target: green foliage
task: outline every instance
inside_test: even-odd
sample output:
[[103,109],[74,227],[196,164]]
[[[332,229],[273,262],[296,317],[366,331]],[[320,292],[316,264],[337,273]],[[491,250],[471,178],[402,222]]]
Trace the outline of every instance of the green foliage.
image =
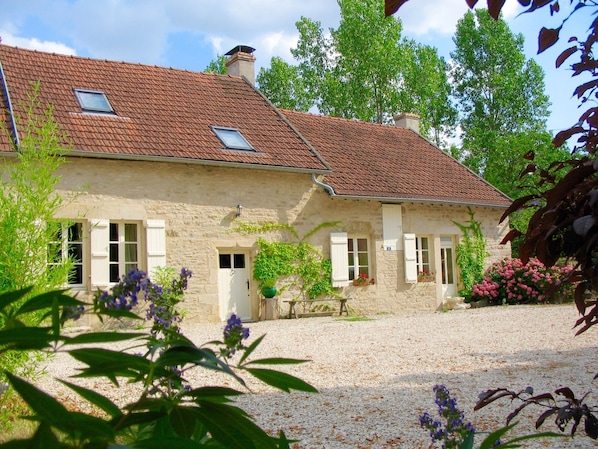
[[451,55],[455,63],[451,72],[454,83],[454,95],[459,107],[464,156],[463,162],[476,173],[486,178],[486,173],[490,172],[495,181],[505,174],[507,180],[519,174],[503,159],[501,151],[509,152],[509,141],[519,133],[536,132],[545,132],[545,122],[549,112],[549,100],[544,91],[543,70],[532,60],[526,61],[523,51],[523,36],[513,34],[503,19],[493,20],[486,10],[477,9],[473,12],[468,11],[458,23],[454,38],[455,50]]
[[215,60],[212,60],[204,70],[204,72],[209,73],[225,75],[227,72],[227,68],[226,66],[227,56],[218,54]]
[[292,235],[295,241],[270,241],[263,238],[256,239],[260,249],[253,262],[253,276],[255,280],[260,281],[260,289],[265,287],[282,278],[286,280],[287,284],[284,288],[294,285],[300,286],[300,295],[313,299],[322,296],[332,296],[336,294],[331,282],[332,265],[330,260],[324,258],[320,250],[305,240],[324,228],[337,226],[339,222],[324,222],[314,228],[299,239],[296,229],[290,225],[274,223],[263,223],[257,224],[239,223],[234,230],[247,234],[267,233],[273,231],[285,231]]
[[62,198],[54,193],[60,178],[54,173],[64,164],[66,151],[61,144],[64,137],[53,117],[52,106],[44,110],[38,98],[40,84],[32,84],[32,92],[28,94],[28,103],[22,106],[26,109],[26,117],[16,117],[20,136],[19,144],[14,149],[16,157],[12,161],[10,156],[6,156],[1,168],[0,187],[0,292],[15,289],[20,289],[28,285],[33,285],[36,292],[63,285],[70,267],[68,261],[56,260],[52,266],[47,265],[49,255],[52,259],[55,254],[48,254],[48,248],[61,231],[61,223],[57,223],[54,218],[57,211],[63,204]]
[[488,255],[486,248],[486,240],[483,235],[480,222],[475,219],[473,210],[467,209],[471,219],[465,225],[452,221],[463,231],[463,236],[456,248],[456,261],[460,271],[461,281],[463,285],[460,295],[467,297],[471,294],[472,287],[481,280],[484,274],[485,266],[485,259]]
[[[272,366],[302,364],[303,360],[280,358],[250,359],[263,339],[259,337],[246,348],[241,341],[249,336],[249,331],[233,316],[225,329],[223,341],[215,341],[198,346],[178,332],[164,330],[158,336],[143,332],[133,333],[93,332],[71,337],[62,334],[63,323],[74,313],[93,313],[102,319],[121,316],[142,318],[131,312],[139,294],[146,292],[149,280],[142,274],[123,280],[117,293],[101,292],[90,306],[60,291],[54,291],[27,299],[30,289],[0,294],[0,314],[8,325],[0,333],[0,355],[8,350],[30,352],[58,351],[67,353],[84,365],[76,378],[107,378],[117,385],[126,380],[127,397],[137,387],[140,393],[137,399],[120,407],[100,392],[69,382],[62,382],[84,401],[104,412],[100,415],[69,411],[63,403],[12,372],[5,371],[11,390],[16,391],[32,410],[36,427],[33,435],[4,443],[0,447],[89,448],[129,447],[150,448],[167,447],[288,448],[290,443],[282,432],[278,438],[267,434],[231,399],[245,393],[231,387],[186,385],[182,376],[191,369],[208,369],[229,377],[245,388],[245,382],[239,373],[244,373],[283,391],[317,392],[314,387],[291,375],[275,370]],[[106,345],[115,341],[128,342],[130,347],[148,347],[145,355],[106,349]],[[47,325],[38,327],[24,325],[24,317],[37,311],[48,318]]]
[[[325,32],[319,22],[303,17],[295,24],[300,35],[296,48],[290,50],[299,65],[292,66],[274,57],[270,68],[260,71],[258,83],[263,93],[277,106],[305,111],[315,107],[323,114],[383,123],[391,123],[395,114],[408,111],[419,114],[421,118],[421,132],[433,138],[435,142],[441,143],[441,134],[450,133],[455,124],[456,113],[449,99],[450,89],[447,76],[447,65],[434,48],[402,38],[402,25],[398,19],[390,18],[385,19],[381,3],[375,0],[338,0],[341,16],[339,27]],[[427,73],[422,79],[421,73]]]
[[303,80],[300,76],[298,67],[289,64],[279,57],[273,57],[270,62],[270,68],[261,68],[256,78],[256,82],[260,90],[276,107],[280,108],[307,112],[314,101],[309,98]]
[[[65,139],[53,117],[52,106],[45,109],[39,100],[40,83],[34,83],[28,97],[28,102],[22,106],[26,112],[24,117],[15,116],[19,133],[19,143],[14,145],[14,155],[4,154],[0,176],[0,292],[22,289],[27,286],[33,286],[27,295],[40,293],[64,284],[71,266],[71,259],[62,257],[55,244],[67,223],[57,222],[54,218],[57,211],[63,204],[63,199],[54,192],[60,179],[55,173],[64,163],[66,151],[61,144]],[[0,355],[0,383],[4,381],[3,370],[18,371],[22,376],[33,377],[37,374],[35,365],[39,358],[22,352],[4,351]],[[42,318],[41,313],[31,313],[18,318],[26,325],[36,325]],[[11,417],[0,412],[0,427],[6,427]],[[9,325],[7,318],[0,315],[0,331]],[[4,394],[0,403],[12,403],[11,392]],[[15,142],[7,129],[3,129],[11,141]]]

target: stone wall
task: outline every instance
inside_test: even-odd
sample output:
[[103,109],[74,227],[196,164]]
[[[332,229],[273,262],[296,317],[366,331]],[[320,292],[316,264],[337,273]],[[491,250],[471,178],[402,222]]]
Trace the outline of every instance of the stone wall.
[[[351,297],[350,307],[360,313],[390,313],[406,310],[428,310],[437,308],[442,301],[436,284],[405,284],[404,279],[403,251],[386,251],[383,246],[382,203],[375,201],[332,198],[322,189],[314,185],[310,174],[189,164],[74,158],[70,158],[61,171],[60,191],[69,200],[59,215],[72,219],[100,218],[143,221],[150,219],[160,219],[166,222],[167,265],[177,268],[185,267],[193,271],[184,305],[188,322],[219,321],[218,274],[218,255],[220,250],[231,249],[248,252],[250,265],[255,252],[257,235],[244,236],[234,230],[237,223],[277,222],[293,225],[302,236],[323,222],[340,221],[339,229],[352,235],[367,236],[370,241],[372,273],[377,283],[366,287],[347,286],[341,294]],[[436,237],[444,235],[460,236],[460,231],[453,221],[466,222],[469,218],[466,207],[403,203],[403,231]],[[476,219],[483,221],[483,231],[488,240],[489,262],[509,255],[509,249],[497,244],[508,230],[508,225],[497,225],[502,210],[474,207]],[[328,258],[330,229],[322,229],[310,239]],[[259,313],[257,283],[250,278],[252,314],[257,320]],[[238,204],[243,206],[241,217],[235,217]],[[267,238],[284,238],[276,233],[271,233]]]

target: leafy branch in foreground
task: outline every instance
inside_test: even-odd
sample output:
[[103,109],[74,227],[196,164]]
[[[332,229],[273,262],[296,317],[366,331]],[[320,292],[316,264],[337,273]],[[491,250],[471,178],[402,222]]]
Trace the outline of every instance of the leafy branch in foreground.
[[[7,448],[36,447],[42,441],[44,448],[150,448],[170,447],[191,448],[206,446],[224,448],[289,448],[289,442],[282,431],[278,437],[269,435],[257,425],[245,411],[234,405],[232,398],[245,393],[229,387],[190,385],[184,376],[192,369],[201,368],[231,376],[244,388],[246,383],[239,374],[244,372],[269,385],[284,391],[296,390],[308,392],[318,392],[313,386],[291,375],[270,368],[274,365],[303,364],[304,360],[278,358],[248,359],[262,341],[263,335],[245,348],[243,343],[249,336],[249,332],[236,316],[232,316],[226,326],[223,341],[214,341],[198,346],[182,334],[176,323],[153,314],[153,327],[146,332],[92,332],[69,337],[61,331],[65,320],[90,312],[101,318],[143,318],[134,311],[141,297],[152,304],[167,297],[169,289],[152,283],[145,273],[134,270],[109,292],[98,292],[91,306],[60,291],[35,296],[21,304],[29,289],[0,294],[0,315],[8,325],[0,331],[0,355],[8,350],[24,351],[65,352],[84,365],[73,378],[107,378],[118,387],[125,381],[127,393],[122,393],[124,405],[118,404],[100,392],[64,380],[60,381],[96,409],[96,413],[71,412],[62,402],[11,372],[5,372],[11,386],[30,407],[36,428],[31,437],[6,442],[0,445]],[[43,313],[47,324],[39,327],[26,326],[22,318],[33,312]],[[185,289],[190,272],[183,269],[178,279],[172,281],[172,288]],[[110,349],[110,345],[117,342],[130,344],[129,348],[121,351]],[[167,317],[179,317],[177,310],[170,309]],[[135,392],[138,399],[127,401]],[[229,361],[233,357],[240,357],[236,363]]]
[[553,417],[556,425],[561,432],[565,431],[568,425],[572,422],[570,435],[574,436],[582,419],[584,423],[584,429],[587,436],[593,439],[598,438],[598,418],[594,415],[597,411],[596,407],[590,407],[584,402],[588,394],[586,394],[580,398],[576,398],[574,392],[568,387],[559,388],[553,393],[545,393],[534,395],[533,387],[528,387],[522,391],[516,392],[503,388],[489,390],[481,394],[473,410],[478,410],[490,404],[499,399],[507,398],[513,401],[517,400],[522,403],[514,411],[509,414],[506,420],[507,426],[523,410],[530,406],[535,406],[546,410],[537,419],[535,425],[536,429],[542,426],[547,419]]

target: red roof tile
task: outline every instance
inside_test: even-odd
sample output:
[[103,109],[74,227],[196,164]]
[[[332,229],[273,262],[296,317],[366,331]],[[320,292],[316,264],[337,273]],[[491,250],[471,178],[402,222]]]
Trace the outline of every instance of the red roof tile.
[[300,133],[305,137],[330,166],[333,173],[325,175],[324,182],[332,187],[337,195],[395,200],[406,200],[503,207],[508,207],[511,202],[509,198],[412,130],[395,126],[383,125],[284,110],[283,113]]
[[[111,156],[175,158],[213,162],[255,165],[306,171],[325,171],[329,168],[292,129],[285,120],[254,88],[241,78],[127,63],[68,56],[26,50],[0,45],[0,58],[13,106],[18,115],[23,116],[24,111],[21,105],[31,91],[30,82],[41,80],[40,100],[44,105],[53,104],[55,120],[68,136],[73,150]],[[83,113],[74,93],[75,88],[105,92],[117,116]],[[210,124],[238,129],[257,151],[241,151],[223,150],[223,145],[210,128]],[[5,135],[0,140],[0,151],[11,151]],[[1,117],[9,130],[8,114]],[[6,107],[6,97],[2,94],[2,102]]]

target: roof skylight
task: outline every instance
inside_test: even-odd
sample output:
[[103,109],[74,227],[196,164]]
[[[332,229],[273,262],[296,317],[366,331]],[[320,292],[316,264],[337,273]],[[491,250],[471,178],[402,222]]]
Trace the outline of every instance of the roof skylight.
[[104,92],[87,90],[75,89],[74,91],[77,99],[82,109],[87,112],[109,113],[114,115],[114,111],[107,98]]
[[254,149],[248,141],[244,137],[236,128],[231,128],[215,126],[211,126],[211,128],[216,135],[225,146],[227,149],[244,150],[249,150],[254,151]]

